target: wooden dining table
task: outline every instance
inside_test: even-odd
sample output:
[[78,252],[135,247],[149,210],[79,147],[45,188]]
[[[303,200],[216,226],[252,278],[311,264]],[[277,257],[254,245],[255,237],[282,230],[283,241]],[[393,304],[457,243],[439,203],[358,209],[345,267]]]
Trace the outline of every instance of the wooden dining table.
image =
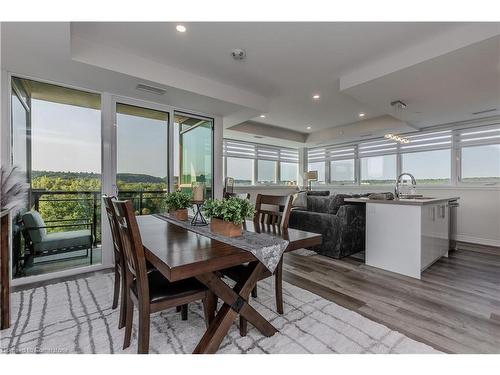
[[[212,313],[216,313],[193,353],[215,353],[229,330],[236,317],[240,315],[257,328],[264,336],[269,337],[277,332],[276,328],[269,322],[248,303],[249,296],[258,281],[270,273],[261,262],[256,259],[252,253],[222,242],[198,234],[152,215],[137,216],[146,259],[153,265],[171,282],[194,277],[209,288],[223,303],[221,308],[216,312],[216,306],[212,306]],[[244,225],[245,230],[260,233],[265,233],[282,238],[289,241],[285,252],[321,244],[321,235],[294,229],[288,229],[282,233],[278,225],[268,225],[246,221]],[[248,262],[252,270],[247,279],[242,281],[231,287],[223,281],[221,275],[218,271],[238,265]]]

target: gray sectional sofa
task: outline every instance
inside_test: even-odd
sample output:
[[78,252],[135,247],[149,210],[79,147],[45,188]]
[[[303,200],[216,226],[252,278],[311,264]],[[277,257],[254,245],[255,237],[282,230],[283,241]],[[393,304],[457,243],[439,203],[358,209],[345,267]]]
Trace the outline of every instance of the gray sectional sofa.
[[310,249],[320,254],[338,259],[365,250],[365,204],[349,204],[343,199],[352,195],[340,194],[326,195],[330,192],[313,192],[315,191],[306,193],[307,206],[295,207],[292,210],[288,227],[323,234],[323,243]]

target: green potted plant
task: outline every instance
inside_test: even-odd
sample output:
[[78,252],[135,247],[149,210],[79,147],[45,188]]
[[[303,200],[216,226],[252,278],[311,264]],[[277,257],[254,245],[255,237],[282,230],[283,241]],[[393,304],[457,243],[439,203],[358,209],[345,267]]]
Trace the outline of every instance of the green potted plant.
[[191,196],[184,192],[180,191],[175,191],[166,195],[165,202],[166,207],[170,215],[175,217],[177,219],[185,222],[188,218],[188,213],[187,208],[191,206]]
[[242,232],[242,224],[246,218],[252,217],[254,213],[254,209],[249,200],[235,197],[222,200],[212,199],[206,201],[203,207],[204,212],[206,216],[211,219],[210,226],[211,231],[225,236],[232,237],[240,236]]

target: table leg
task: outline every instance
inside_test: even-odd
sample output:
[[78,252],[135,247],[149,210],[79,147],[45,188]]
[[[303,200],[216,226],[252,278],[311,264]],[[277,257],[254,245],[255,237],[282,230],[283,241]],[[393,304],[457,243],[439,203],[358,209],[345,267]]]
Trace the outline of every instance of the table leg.
[[253,270],[245,282],[237,285],[232,289],[218,277],[213,273],[209,273],[197,276],[197,279],[204,284],[218,296],[224,303],[198,344],[193,353],[197,354],[204,353],[215,353],[226,335],[238,313],[256,327],[261,333],[267,337],[274,335],[277,331],[275,327],[270,323],[252,307],[247,302],[250,294],[265,269],[260,262],[256,262]]

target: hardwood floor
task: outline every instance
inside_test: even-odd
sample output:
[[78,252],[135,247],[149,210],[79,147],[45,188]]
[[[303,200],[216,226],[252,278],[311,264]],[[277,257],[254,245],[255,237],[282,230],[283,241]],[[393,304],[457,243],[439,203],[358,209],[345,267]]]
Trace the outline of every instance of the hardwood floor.
[[304,256],[291,253],[285,256],[283,276],[286,281],[313,292],[415,339],[447,353],[500,353],[500,252],[493,250],[461,245],[459,250],[451,252],[448,259],[442,258],[423,273],[422,280],[418,280],[377,269],[366,265],[358,259],[350,258],[338,260],[318,255]]

